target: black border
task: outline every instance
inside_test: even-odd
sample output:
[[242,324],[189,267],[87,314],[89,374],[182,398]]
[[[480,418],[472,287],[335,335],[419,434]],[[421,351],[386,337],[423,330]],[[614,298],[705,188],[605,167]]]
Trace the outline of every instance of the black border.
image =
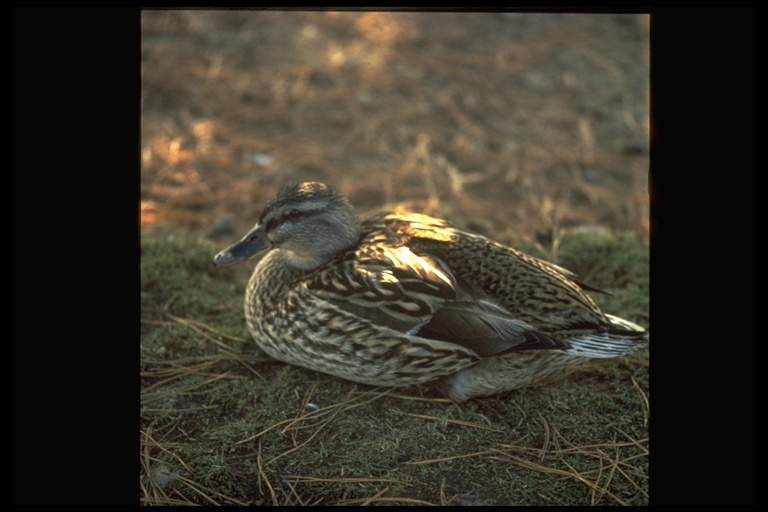
[[[12,374],[13,504],[138,504],[138,423],[139,251],[138,206],[140,58],[140,11],[136,9],[12,8],[12,153],[13,157],[12,186]],[[651,422],[651,503],[692,505],[756,504],[756,191],[756,8],[718,8],[652,9],[652,135]],[[620,12],[643,12],[643,8],[628,7]]]

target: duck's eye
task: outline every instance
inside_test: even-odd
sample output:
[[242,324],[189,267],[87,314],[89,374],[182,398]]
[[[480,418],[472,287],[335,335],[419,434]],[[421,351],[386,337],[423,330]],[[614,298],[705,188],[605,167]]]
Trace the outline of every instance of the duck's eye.
[[269,219],[265,223],[265,230],[268,232],[274,229],[278,226],[286,222],[293,221],[304,215],[300,210],[295,209],[291,209],[280,213],[278,217]]
[[291,209],[293,210],[289,210],[285,215],[284,218],[288,220],[293,220],[300,216],[301,215],[301,211],[295,209]]

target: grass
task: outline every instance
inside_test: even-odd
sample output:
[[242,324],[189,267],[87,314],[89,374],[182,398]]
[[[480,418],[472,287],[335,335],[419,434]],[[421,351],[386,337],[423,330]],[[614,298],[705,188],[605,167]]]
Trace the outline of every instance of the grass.
[[[363,386],[271,360],[252,344],[243,321],[242,302],[251,264],[219,269],[210,261],[220,247],[209,240],[157,234],[142,239],[141,276],[141,500],[144,505],[210,504],[223,505],[426,505],[648,505],[649,422],[648,351],[570,371],[563,379],[459,405],[435,397],[425,388],[382,389]],[[633,236],[575,232],[561,237],[554,245],[558,262],[612,295],[592,295],[606,311],[647,326],[648,243]],[[521,242],[514,245],[539,256],[552,257],[552,250]]]

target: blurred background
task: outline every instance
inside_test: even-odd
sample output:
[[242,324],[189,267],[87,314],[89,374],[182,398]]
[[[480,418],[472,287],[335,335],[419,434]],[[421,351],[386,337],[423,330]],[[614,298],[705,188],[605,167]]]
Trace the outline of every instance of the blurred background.
[[649,16],[628,14],[576,14],[279,11],[142,11],[141,62],[141,234],[181,230],[228,241],[255,223],[266,200],[285,184],[308,180],[331,183],[347,195],[362,215],[383,209],[411,210],[443,216],[459,225],[506,242],[516,237],[548,237],[572,226],[635,232],[647,238],[649,229]]

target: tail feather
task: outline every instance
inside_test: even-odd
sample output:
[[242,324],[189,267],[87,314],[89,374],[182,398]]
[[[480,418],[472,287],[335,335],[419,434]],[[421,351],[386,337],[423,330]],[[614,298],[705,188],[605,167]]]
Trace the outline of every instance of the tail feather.
[[634,323],[624,319],[608,314],[604,314],[611,322],[615,326],[628,330],[633,331],[645,332],[646,330],[642,327]]
[[640,326],[624,319],[611,315],[606,315],[616,329],[610,331],[589,333],[571,338],[567,340],[569,347],[566,351],[570,354],[593,358],[611,358],[630,353],[645,347],[648,343],[648,332]]

